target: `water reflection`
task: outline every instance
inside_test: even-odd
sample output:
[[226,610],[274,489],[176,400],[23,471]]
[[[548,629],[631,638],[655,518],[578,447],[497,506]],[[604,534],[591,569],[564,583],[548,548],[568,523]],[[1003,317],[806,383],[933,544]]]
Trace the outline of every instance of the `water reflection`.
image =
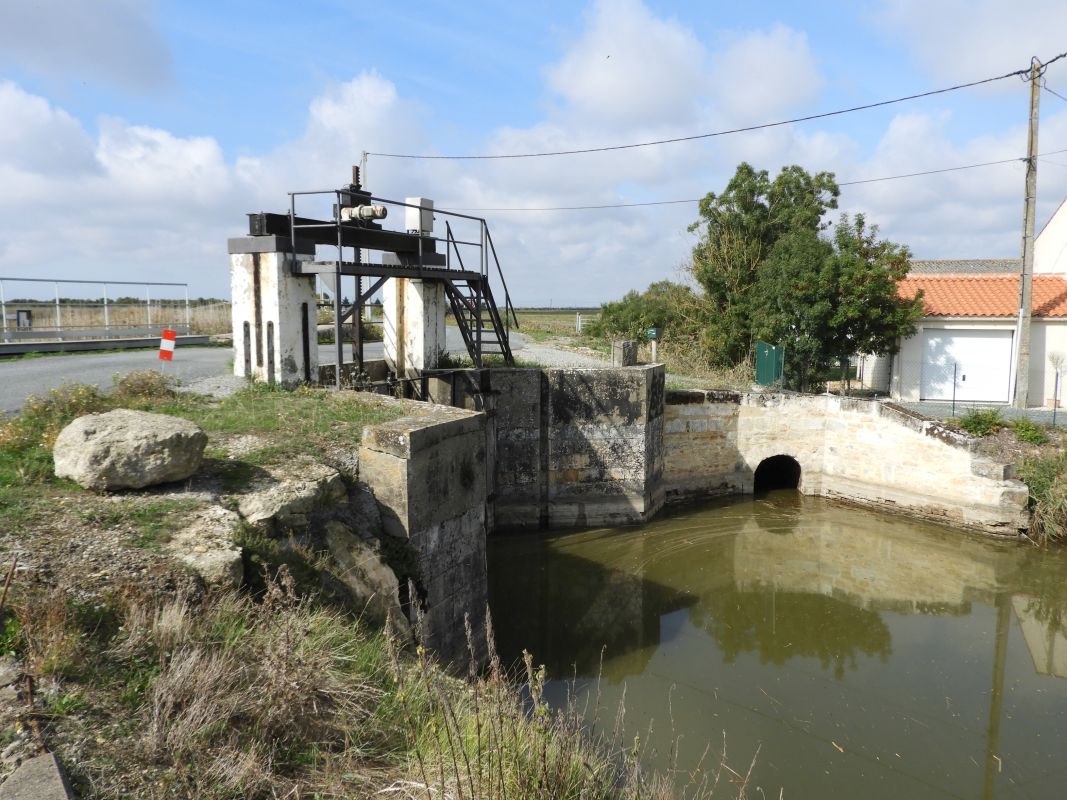
[[490,549],[491,600],[502,656],[515,658],[525,647],[558,678],[576,678],[579,692],[590,690],[601,674],[607,703],[624,695],[633,724],[664,718],[669,694],[676,729],[660,733],[660,753],[680,734],[682,766],[727,731],[740,751],[763,744],[757,772],[767,789],[784,786],[790,797],[823,797],[861,790],[871,797],[919,796],[1058,797],[1058,753],[1067,746],[1067,681],[1067,637],[1062,624],[1067,603],[1067,561],[1063,556],[978,538],[884,514],[865,512],[794,494],[730,503],[667,518],[640,529],[604,530],[549,537],[519,536],[494,540]]

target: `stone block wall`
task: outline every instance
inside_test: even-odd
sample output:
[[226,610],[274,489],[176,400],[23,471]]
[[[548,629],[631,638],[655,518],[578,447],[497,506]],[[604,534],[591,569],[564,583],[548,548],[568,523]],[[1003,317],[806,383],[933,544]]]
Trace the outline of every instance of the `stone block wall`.
[[636,523],[647,520],[662,507],[664,367],[655,365],[613,369],[517,369],[465,370],[436,373],[428,382],[431,400],[487,412],[487,466],[491,521],[494,528],[553,528]]
[[360,478],[370,487],[381,510],[384,532],[406,544],[412,563],[411,575],[399,576],[407,591],[406,604],[412,622],[422,622],[421,641],[444,662],[464,666],[468,657],[463,617],[469,615],[474,632],[483,632],[486,598],[485,540],[487,531],[485,450],[486,446],[486,415],[442,406],[427,406],[425,412],[365,428],[360,453]]
[[718,495],[751,493],[754,471],[763,459],[776,455],[792,456],[801,465],[801,492],[905,511],[911,514],[993,533],[1012,535],[1029,524],[1026,511],[1027,488],[1011,476],[1010,469],[976,454],[968,438],[948,430],[937,423],[890,404],[830,396],[688,391],[667,394],[664,429],[664,488],[668,502],[689,501]]

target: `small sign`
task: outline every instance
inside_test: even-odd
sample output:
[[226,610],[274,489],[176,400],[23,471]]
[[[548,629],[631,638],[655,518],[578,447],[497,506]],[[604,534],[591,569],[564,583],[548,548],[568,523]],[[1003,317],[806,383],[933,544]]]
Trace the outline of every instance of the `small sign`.
[[660,333],[660,329],[655,327],[647,329],[647,337],[649,341],[657,341]]
[[176,331],[168,329],[164,329],[162,333],[159,352],[159,359],[163,361],[172,361],[174,353],[176,341]]

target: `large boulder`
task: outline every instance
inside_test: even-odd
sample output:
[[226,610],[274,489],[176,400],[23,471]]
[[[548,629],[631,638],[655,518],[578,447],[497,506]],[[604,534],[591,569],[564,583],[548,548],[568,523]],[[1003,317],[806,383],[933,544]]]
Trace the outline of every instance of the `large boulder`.
[[123,409],[100,414],[92,414],[78,418],[63,429],[57,438],[53,450],[55,473],[58,477],[71,479],[86,488],[97,490],[134,489],[188,478],[200,467],[208,436],[196,424],[183,419],[161,414]]

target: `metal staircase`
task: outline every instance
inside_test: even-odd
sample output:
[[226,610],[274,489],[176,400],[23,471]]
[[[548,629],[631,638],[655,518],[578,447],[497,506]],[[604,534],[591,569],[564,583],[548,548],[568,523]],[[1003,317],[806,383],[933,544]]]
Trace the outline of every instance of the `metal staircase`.
[[[451,263],[451,256],[454,252],[464,277],[458,280],[445,282],[445,290],[449,300],[453,316],[474,365],[479,368],[485,365],[485,356],[499,356],[508,367],[515,365],[510,345],[510,329],[512,321],[518,328],[518,322],[488,228],[482,219],[485,257],[481,259],[481,268],[476,278],[466,271],[450,223],[446,220],[446,263]],[[488,267],[489,256],[491,256],[504,291],[504,313],[502,317],[492,292]]]

